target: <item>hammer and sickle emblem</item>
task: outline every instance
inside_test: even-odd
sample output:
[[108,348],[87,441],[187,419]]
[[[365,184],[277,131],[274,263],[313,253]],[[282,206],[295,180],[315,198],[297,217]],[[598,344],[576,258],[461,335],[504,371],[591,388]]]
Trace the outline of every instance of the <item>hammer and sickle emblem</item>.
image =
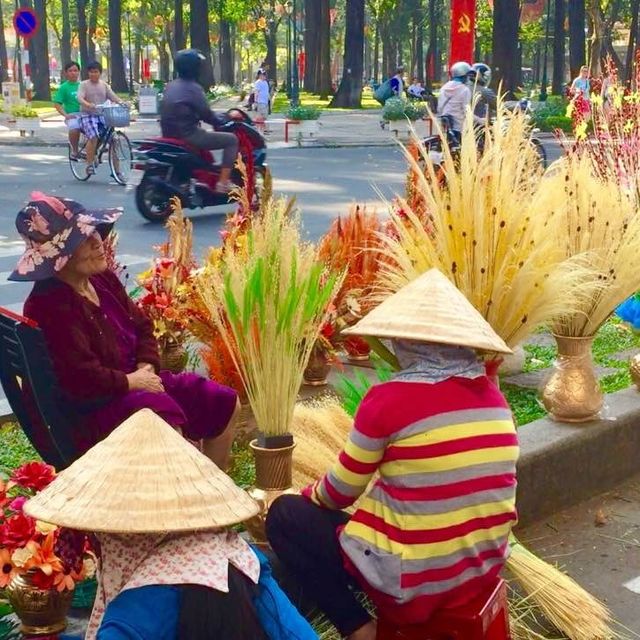
[[463,13],[459,18],[458,23],[458,33],[470,33],[471,29],[471,21],[469,16],[467,13]]

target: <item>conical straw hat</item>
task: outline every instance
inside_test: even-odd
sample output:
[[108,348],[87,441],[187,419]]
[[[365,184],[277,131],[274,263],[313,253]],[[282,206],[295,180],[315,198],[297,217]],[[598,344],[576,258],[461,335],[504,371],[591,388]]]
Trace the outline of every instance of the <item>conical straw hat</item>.
[[46,488],[26,503],[24,510],[28,515],[43,521],[80,530],[116,533],[149,533],[219,528],[246,521],[259,512],[259,506],[221,470],[150,409],[143,409],[133,415],[64,471]]
[[342,333],[383,338],[393,338],[470,347],[481,351],[503,353],[512,353],[512,351],[490,325],[448,278],[437,269],[431,269],[385,300],[352,327]]

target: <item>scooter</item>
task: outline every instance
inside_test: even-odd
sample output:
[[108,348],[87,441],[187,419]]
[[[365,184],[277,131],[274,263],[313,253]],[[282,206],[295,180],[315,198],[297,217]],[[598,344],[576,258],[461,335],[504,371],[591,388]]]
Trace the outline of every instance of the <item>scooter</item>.
[[[178,197],[183,207],[191,209],[229,204],[232,200],[228,194],[216,192],[221,167],[214,164],[214,156],[210,151],[196,149],[183,140],[159,137],[133,142],[135,147],[133,168],[128,184],[135,189],[136,206],[143,217],[152,222],[164,222],[171,213],[171,197]],[[216,130],[232,133],[238,137],[240,154],[244,163],[249,184],[249,200],[256,206],[259,200],[262,182],[270,172],[266,160],[266,142],[246,113],[238,109],[227,111],[228,120]],[[244,175],[236,168],[231,173],[231,181],[240,188],[244,186]]]

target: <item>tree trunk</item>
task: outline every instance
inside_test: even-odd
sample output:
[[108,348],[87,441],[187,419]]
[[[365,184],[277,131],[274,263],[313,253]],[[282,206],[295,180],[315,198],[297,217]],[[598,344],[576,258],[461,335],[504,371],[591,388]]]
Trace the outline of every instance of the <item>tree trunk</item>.
[[417,25],[416,26],[417,30],[416,39],[416,67],[418,81],[424,84],[425,78],[424,55],[424,21],[422,17],[422,13],[421,11],[416,14]]
[[233,86],[234,82],[233,63],[233,53],[231,41],[231,26],[229,22],[221,19],[219,24],[220,28],[219,50],[220,66],[220,79],[221,83]]
[[321,18],[321,0],[305,0],[305,21],[304,46],[306,63],[304,77],[304,86],[306,90],[312,93],[316,93],[319,89],[320,77],[320,62],[319,58],[320,40],[320,30],[319,26]]
[[60,40],[60,59],[61,67],[72,60],[71,39],[71,28],[70,13],[69,0],[61,0],[62,24],[62,32]]
[[183,1],[181,0],[174,0],[174,48],[176,52],[185,48],[186,46],[186,38],[184,28]]
[[33,8],[40,21],[41,27],[30,41],[30,65],[32,77],[34,94],[34,99],[39,100],[47,101],[51,100],[48,50],[48,34],[45,25],[47,24],[46,15],[46,0],[34,0]]
[[585,30],[586,15],[585,6],[585,0],[568,0],[569,43],[569,60],[571,76],[573,78],[577,77],[579,73],[580,67],[584,65],[586,61]]
[[0,87],[3,81],[8,81],[9,77],[8,72],[8,59],[6,43],[4,32],[5,27],[2,6],[2,2],[0,2]]
[[429,90],[433,90],[433,85],[437,78],[438,73],[437,66],[439,56],[437,51],[438,23],[436,0],[429,0],[428,8],[429,24],[429,43],[426,56],[426,74],[425,85]]
[[318,52],[318,83],[316,87],[316,91],[322,99],[327,99],[332,92],[331,69],[330,32],[330,4],[329,0],[317,0],[319,5],[320,13],[320,17],[318,33],[319,33],[318,41],[319,45]]
[[88,25],[88,39],[87,43],[88,47],[89,60],[96,60],[96,46],[95,39],[97,27],[99,4],[99,0],[91,0],[90,11]]
[[109,0],[108,5],[108,16],[110,55],[111,84],[114,91],[119,92],[127,92],[128,88],[125,71],[123,46],[121,29],[122,23],[122,11],[121,0]]
[[364,44],[364,30],[365,4],[364,0],[346,0],[346,26],[344,50],[344,67],[342,79],[330,106],[348,108],[361,108]]
[[493,66],[496,85],[502,84],[501,88],[511,100],[514,96],[519,83],[519,60],[518,49],[519,4],[518,0],[494,0],[494,17],[492,42],[493,46]]
[[380,53],[380,34],[379,21],[380,20],[376,19],[374,39],[373,66],[373,74],[374,82],[379,82],[380,63],[379,59]]
[[565,0],[555,0],[554,27],[553,56],[553,67],[552,94],[561,95],[564,83],[565,59]]
[[203,53],[206,59],[203,66],[204,67],[199,80],[206,91],[215,84],[213,71],[211,50],[209,34],[209,28],[208,5],[207,0],[190,0],[190,35],[191,47],[198,49]]
[[[266,56],[265,61],[269,68],[269,75],[268,80],[273,82],[277,85],[277,33],[278,23],[274,22],[264,31],[264,35],[266,48]],[[293,60],[293,64],[297,64],[297,60]]]
[[82,78],[86,79],[87,77],[86,67],[89,61],[90,61],[88,49],[88,32],[86,11],[88,0],[76,0],[78,33],[78,37]]
[[638,32],[638,14],[640,11],[640,0],[632,0],[631,5],[631,16],[632,16],[629,33],[629,37],[625,60],[624,80],[627,84],[630,82],[633,76],[634,56],[636,48],[638,44],[636,37]]

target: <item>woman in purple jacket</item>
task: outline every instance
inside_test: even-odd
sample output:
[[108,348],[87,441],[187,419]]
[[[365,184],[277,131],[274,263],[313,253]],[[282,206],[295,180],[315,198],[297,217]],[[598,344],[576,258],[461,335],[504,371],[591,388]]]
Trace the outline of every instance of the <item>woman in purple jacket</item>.
[[35,321],[43,332],[56,375],[64,396],[62,400],[79,417],[72,434],[78,457],[105,437],[121,422],[141,408],[151,408],[190,440],[202,442],[203,452],[222,469],[226,469],[239,403],[235,391],[192,373],[175,374],[160,370],[158,350],[151,322],[131,300],[117,277],[108,270],[103,240],[121,214],[119,209],[89,211],[77,202],[35,192],[27,206],[18,213],[16,227],[28,246],[9,280],[36,282],[24,305],[24,314]]

